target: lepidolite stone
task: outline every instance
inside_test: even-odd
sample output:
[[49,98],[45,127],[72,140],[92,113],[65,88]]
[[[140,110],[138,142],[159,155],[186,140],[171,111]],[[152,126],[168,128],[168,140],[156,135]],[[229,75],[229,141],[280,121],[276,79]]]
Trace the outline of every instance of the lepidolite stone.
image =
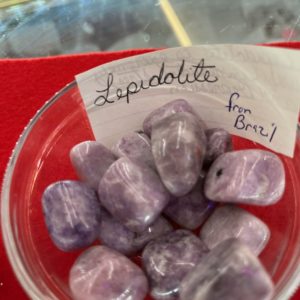
[[73,166],[76,172],[80,179],[84,181],[90,186],[97,190],[100,180],[108,168],[117,158],[112,152],[99,142],[93,141],[87,141],[76,145],[71,149],[70,154],[70,158]]
[[151,143],[152,141],[152,151],[157,170],[164,184],[172,195],[179,197],[185,195],[191,191],[199,178],[206,149],[206,137],[203,129],[194,115],[186,112],[180,112],[172,115],[155,124],[152,128]]
[[282,196],[285,188],[285,173],[283,164],[278,156],[270,152],[262,150],[256,150],[245,150],[228,152],[223,154],[216,159],[208,171],[205,182],[204,190],[206,197],[212,200],[222,202],[235,202],[262,205],[268,205],[273,204],[279,200]]
[[170,197],[168,192],[163,185],[155,171],[143,163],[131,160],[126,157],[122,157],[111,165],[101,180],[99,185],[98,192],[102,205],[119,221],[130,230],[136,232],[142,232],[154,222],[168,203]]
[[198,116],[192,107],[186,100],[182,99],[178,99],[170,102],[158,108],[150,113],[145,119],[143,123],[143,129],[146,135],[147,134],[150,138],[151,136],[152,126],[163,119],[168,117],[179,112],[188,112],[195,115],[201,123],[202,124],[204,124],[202,120],[200,120]]
[[140,133],[132,133],[122,137],[114,146],[111,150],[119,157],[127,157],[145,163],[149,166],[155,169],[154,159],[153,158],[151,148],[151,144],[150,140],[146,134]]
[[248,246],[255,255],[259,255],[266,245],[270,236],[270,231],[266,224],[256,217],[243,209],[236,206],[227,204],[216,209],[203,226],[200,233],[201,240],[211,249],[213,248],[223,241],[230,238],[236,238]]
[[103,244],[120,252],[126,255],[132,255],[143,248],[147,243],[153,239],[171,231],[172,231],[172,227],[167,220],[160,216],[152,225],[150,225],[147,229],[141,233],[135,233],[131,231],[114,218],[106,211],[102,210],[101,215],[101,223],[99,229],[99,235],[100,239]]
[[45,191],[42,198],[43,213],[44,213],[46,223],[50,236],[57,247],[64,251],[69,251],[88,246],[98,237],[98,229],[100,221],[100,205],[96,193],[93,189],[78,181],[59,181],[49,186]]
[[69,284],[74,299],[79,300],[143,300],[147,293],[148,289],[148,285],[146,277],[141,269],[127,258],[116,251],[105,246],[93,246],[81,254],[72,267],[69,276]]
[[166,208],[165,207],[164,213],[172,220],[184,228],[193,230],[200,226],[212,212],[215,206],[215,203],[209,200],[204,196],[203,187],[203,178],[201,178],[191,192],[184,196],[172,199],[171,200]]
[[270,300],[273,294],[274,288],[273,284],[269,276],[255,255],[245,246],[237,240],[233,239],[229,239],[221,243],[209,253],[198,264],[183,280],[180,287],[180,300],[231,300],[235,299],[252,300]]
[[204,163],[205,167],[209,167],[214,160],[219,156],[224,153],[232,150],[232,144],[231,135],[225,130],[221,128],[212,128],[205,131],[207,139],[207,145],[206,154],[204,159]]
[[142,255],[142,259],[144,268],[150,281],[151,289],[151,295],[156,299],[177,299],[179,286],[182,280],[198,263],[202,256],[206,255],[208,251],[207,248],[201,240],[187,230],[177,230],[151,241],[145,248]]

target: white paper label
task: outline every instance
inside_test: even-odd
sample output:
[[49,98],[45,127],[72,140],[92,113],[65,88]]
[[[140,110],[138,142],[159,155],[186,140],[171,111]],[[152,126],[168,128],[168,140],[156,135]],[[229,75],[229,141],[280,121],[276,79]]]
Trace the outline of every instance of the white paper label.
[[231,133],[257,142],[275,151],[292,157],[294,152],[300,100],[300,52],[295,50],[245,45],[206,45],[190,47],[173,48],[119,60],[97,67],[76,76],[79,89],[87,110],[89,119],[96,139],[101,141],[109,146],[124,134],[141,128],[143,120],[147,114],[156,108],[172,100],[184,98],[192,105],[209,127],[222,127]]

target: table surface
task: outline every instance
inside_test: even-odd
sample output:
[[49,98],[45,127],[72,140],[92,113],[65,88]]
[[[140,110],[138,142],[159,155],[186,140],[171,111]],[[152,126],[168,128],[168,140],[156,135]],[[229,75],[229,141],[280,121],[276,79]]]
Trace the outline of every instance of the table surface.
[[171,47],[183,45],[214,43],[260,43],[299,40],[300,36],[300,0],[294,0],[159,0],[54,0],[50,1],[40,0],[33,1],[25,0],[2,0],[0,4],[0,57],[16,57],[49,56],[58,54],[77,53],[96,51],[119,50],[133,48],[150,48]]
[[[291,41],[300,39],[300,0],[232,0],[228,1],[218,0],[147,0],[143,1],[133,0],[70,0],[50,1],[6,0],[0,2],[0,58],[18,58],[51,56],[59,54],[65,54],[119,50],[121,49],[171,47],[185,45],[219,43],[259,43],[281,41]],[[18,106],[6,107],[7,98],[0,96],[0,104],[3,117],[6,113],[6,118],[0,118],[0,173],[1,180],[10,153],[22,130],[29,120],[40,106],[56,91],[66,83],[72,80],[75,73],[85,70],[79,68],[71,70],[55,83],[47,81],[47,74],[41,74],[42,86],[34,101],[31,93],[31,105],[25,109],[28,103],[20,101]],[[0,234],[0,299],[28,299],[19,285],[6,257]],[[20,76],[17,80],[10,80],[2,82],[2,87],[8,88],[12,85],[23,84]],[[89,68],[98,60],[93,60],[90,66],[82,61],[82,68]],[[44,87],[52,83],[52,87],[45,92]],[[8,115],[11,119],[10,128],[7,124]],[[6,75],[0,70],[1,81]],[[293,299],[300,299],[300,291]],[[16,99],[22,99],[21,92]]]

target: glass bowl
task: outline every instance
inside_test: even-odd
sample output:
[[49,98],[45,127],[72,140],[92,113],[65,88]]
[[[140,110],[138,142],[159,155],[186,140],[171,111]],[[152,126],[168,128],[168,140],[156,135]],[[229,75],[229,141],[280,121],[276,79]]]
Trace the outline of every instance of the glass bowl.
[[[70,291],[68,287],[68,273],[71,266],[81,251],[66,253],[62,252],[56,248],[50,239],[44,222],[41,205],[41,196],[45,188],[51,183],[58,180],[76,178],[69,159],[69,149],[81,141],[94,139],[77,85],[74,81],[58,93],[40,109],[27,126],[16,145],[6,170],[1,197],[1,222],[4,241],[10,262],[18,279],[31,299],[71,299]],[[296,145],[295,156],[292,160],[284,156],[280,156],[285,164],[287,184],[284,196],[277,204],[266,207],[246,207],[253,213],[266,222],[271,230],[271,238],[260,258],[276,284],[276,294],[274,298],[280,300],[289,299],[299,285],[300,279],[300,192],[299,188],[300,176],[300,137],[298,136]],[[259,148],[263,147],[250,141],[233,136],[234,149]],[[137,114],[136,108],[132,105],[132,109],[126,118],[130,119],[130,115]],[[134,257],[135,262],[140,263],[139,257]]]

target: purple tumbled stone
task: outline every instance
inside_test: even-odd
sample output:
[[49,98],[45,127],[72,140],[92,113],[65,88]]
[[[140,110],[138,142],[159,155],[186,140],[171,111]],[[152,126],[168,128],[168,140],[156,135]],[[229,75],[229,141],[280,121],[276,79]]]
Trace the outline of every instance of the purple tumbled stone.
[[154,159],[153,158],[151,148],[151,144],[150,140],[146,134],[140,133],[132,133],[122,137],[113,147],[112,150],[116,156],[121,157],[127,157],[145,163],[149,166],[155,169]]
[[214,160],[219,156],[224,153],[232,150],[232,142],[231,135],[225,130],[221,128],[210,128],[212,129],[207,129],[205,132],[207,139],[207,143],[206,154],[204,160],[204,165],[205,167],[209,167]]
[[147,243],[153,239],[171,231],[172,231],[172,227],[167,220],[162,217],[160,217],[151,225],[144,231],[140,233],[135,233],[131,231],[126,227],[118,221],[111,216],[108,212],[102,210],[101,215],[101,223],[99,229],[99,235],[100,239],[103,244],[120,252],[126,255],[131,255],[135,254],[144,247]]
[[203,189],[203,178],[201,178],[191,192],[184,196],[172,199],[171,200],[166,208],[165,207],[164,213],[172,220],[184,228],[193,230],[200,226],[212,212],[215,206],[215,203],[209,200],[204,196]]
[[271,279],[255,255],[250,250],[247,246],[235,239],[228,239],[220,244],[208,253],[190,273],[183,280],[180,287],[180,300],[231,300],[235,299],[252,300],[271,300],[274,291],[274,287]]
[[195,115],[201,123],[203,125],[204,124],[192,107],[186,100],[182,99],[178,99],[170,102],[156,109],[149,114],[145,119],[143,123],[143,129],[145,133],[146,134],[150,137],[151,136],[152,126],[163,119],[168,117],[179,112],[188,112]]
[[195,185],[200,175],[206,148],[206,137],[203,129],[194,115],[186,112],[183,112],[174,114],[153,125],[151,141],[152,143],[152,151],[157,170],[164,184],[172,195],[179,197],[185,195],[191,191]]
[[97,190],[100,180],[108,168],[117,158],[112,152],[99,142],[93,141],[87,141],[76,145],[71,149],[70,154],[70,158],[73,166],[79,178],[85,182],[90,186]]
[[283,164],[277,155],[267,151],[254,149],[252,150],[243,150],[224,153],[215,160],[208,171],[205,182],[204,189],[206,197],[214,201],[225,202],[234,202],[262,205],[268,205],[273,204],[279,200],[282,196],[285,188],[285,173]]
[[144,268],[150,281],[151,291],[151,295],[156,299],[177,299],[179,286],[182,280],[198,263],[202,256],[207,254],[208,250],[202,241],[189,231],[180,229],[162,236],[150,242],[145,248],[142,255],[142,259]]
[[95,191],[93,189],[78,181],[70,181],[60,181],[50,185],[45,191],[42,197],[42,205],[46,223],[50,236],[57,247],[64,251],[69,251],[88,246],[94,242],[98,235],[98,230],[100,222],[100,204]]
[[207,246],[211,249],[213,248],[223,241],[230,238],[237,238],[251,249],[250,250],[256,255],[259,255],[266,245],[270,236],[270,231],[267,225],[259,219],[245,210],[234,205],[226,204],[226,205],[218,207],[209,218],[201,229],[200,237]]
[[143,300],[147,293],[148,289],[148,283],[144,273],[141,269],[126,257],[116,251],[105,246],[93,246],[81,254],[72,266],[69,276],[69,284],[74,300]]
[[102,205],[110,212],[112,216],[118,220],[130,230],[136,232],[142,232],[154,222],[168,203],[170,198],[168,191],[164,187],[155,171],[143,163],[131,160],[126,157],[122,157],[111,165],[101,180],[99,185],[98,192]]

